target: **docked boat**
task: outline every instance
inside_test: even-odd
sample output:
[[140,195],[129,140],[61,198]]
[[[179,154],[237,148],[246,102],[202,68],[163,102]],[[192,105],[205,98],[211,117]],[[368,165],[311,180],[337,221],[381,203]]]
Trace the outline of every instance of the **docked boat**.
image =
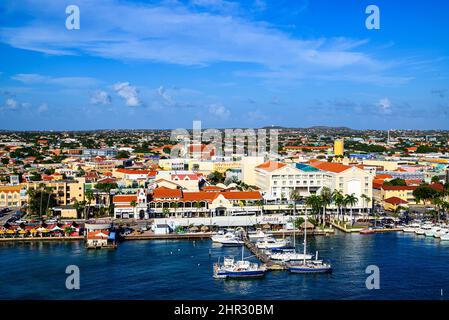
[[403,227],[402,231],[408,233],[414,233],[420,228],[420,224],[416,223],[412,223],[412,224],[407,225]]
[[443,241],[449,241],[449,232],[445,234],[441,236],[440,235],[440,240]]
[[222,240],[226,239],[233,238],[236,236],[233,230],[227,230],[226,232],[222,231],[219,232],[211,237],[212,242],[221,243]]
[[425,224],[421,226],[419,226],[421,227],[414,231],[418,235],[425,235],[427,231],[431,230],[432,229],[432,225],[430,224]]
[[252,233],[248,233],[248,237],[250,241],[256,241],[260,239],[263,239],[267,237],[267,234],[262,231],[263,230],[259,230],[257,231]]
[[236,261],[230,257],[224,258],[223,264],[218,263],[214,264],[213,270],[214,274],[214,278],[221,279],[234,278],[238,279],[247,278],[259,278],[264,276],[267,270],[267,269],[264,265],[260,265],[256,263],[252,263],[244,259],[243,255],[244,253],[244,249],[242,246],[242,260]]
[[294,261],[309,260],[313,258],[313,255],[300,253],[292,252],[284,252],[280,253],[277,253],[270,255],[270,259],[279,261],[288,262]]
[[[318,260],[318,251],[316,251],[316,255],[315,260],[307,260],[305,259],[307,248],[307,228],[304,228],[304,246],[303,251],[304,259],[301,261],[296,263],[292,263],[288,265],[288,270],[292,273],[328,273],[332,271],[331,265],[322,261],[323,260]],[[307,223],[307,212],[305,220]]]
[[371,234],[375,233],[375,230],[371,228],[366,228],[364,229],[363,229],[358,233],[363,234]]
[[233,238],[224,239],[219,242],[220,243],[224,246],[242,246],[244,243],[244,241],[237,237],[233,237]]
[[261,240],[260,240],[256,243],[256,247],[260,249],[277,249],[285,247],[287,247],[289,243],[288,242],[287,240],[283,239],[275,239],[271,237],[267,237]]
[[431,229],[427,230],[426,229],[424,235],[427,237],[434,237],[436,233],[440,231],[441,228],[439,227],[432,227]]
[[445,228],[442,228],[434,234],[435,239],[436,238],[440,238],[444,236],[449,233],[449,229]]
[[293,273],[328,273],[332,272],[332,268],[330,264],[326,263],[321,260],[309,260],[311,261],[307,261],[296,264],[293,264],[288,267],[288,270]]

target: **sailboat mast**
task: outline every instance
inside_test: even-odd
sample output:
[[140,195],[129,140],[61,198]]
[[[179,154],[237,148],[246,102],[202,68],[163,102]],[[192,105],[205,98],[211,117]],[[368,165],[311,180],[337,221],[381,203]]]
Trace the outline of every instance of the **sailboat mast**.
[[306,253],[307,237],[307,222],[308,218],[307,213],[307,207],[306,209],[304,227],[304,242],[303,257],[303,261],[305,265],[306,257]]

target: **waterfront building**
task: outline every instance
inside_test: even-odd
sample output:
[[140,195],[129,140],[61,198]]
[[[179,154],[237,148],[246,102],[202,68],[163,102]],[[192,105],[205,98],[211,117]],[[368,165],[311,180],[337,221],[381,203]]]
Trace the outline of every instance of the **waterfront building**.
[[151,214],[156,217],[162,217],[166,215],[177,217],[202,217],[225,216],[244,214],[256,214],[261,212],[262,208],[262,197],[259,191],[225,191],[219,189],[204,191],[191,192],[178,189],[172,189],[162,187],[154,189],[151,198],[149,205]]
[[256,186],[259,187],[264,194],[264,199],[268,201],[290,200],[293,191],[297,192],[301,196],[306,197],[317,193],[323,186],[327,185],[327,173],[307,164],[296,164],[288,165],[284,163],[272,161],[267,161],[255,167],[256,177]]
[[311,161],[310,165],[324,172],[323,178],[328,180],[323,184],[329,187],[331,191],[338,190],[343,194],[351,195],[352,194],[357,197],[358,201],[356,205],[352,208],[357,209],[362,209],[371,208],[372,202],[368,203],[363,199],[362,194],[372,199],[373,195],[372,190],[374,175],[371,171],[366,171],[356,166],[351,166],[335,163],[320,161]]

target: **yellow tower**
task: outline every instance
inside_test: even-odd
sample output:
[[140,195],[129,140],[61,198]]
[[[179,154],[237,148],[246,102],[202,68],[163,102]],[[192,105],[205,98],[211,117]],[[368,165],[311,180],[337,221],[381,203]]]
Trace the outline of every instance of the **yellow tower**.
[[344,154],[344,140],[342,139],[336,139],[334,142],[334,154],[337,156],[343,156]]

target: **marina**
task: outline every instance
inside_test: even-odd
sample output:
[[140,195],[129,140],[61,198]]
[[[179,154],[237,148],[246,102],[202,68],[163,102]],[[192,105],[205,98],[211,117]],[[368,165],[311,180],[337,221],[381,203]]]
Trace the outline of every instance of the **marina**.
[[[262,278],[248,281],[232,280],[218,281],[212,278],[213,264],[227,256],[241,257],[241,247],[225,247],[214,243],[209,239],[189,241],[179,240],[124,241],[114,250],[86,250],[82,241],[58,242],[11,242],[1,243],[0,255],[7,263],[2,266],[3,278],[0,299],[120,299],[125,292],[130,299],[202,299],[206,294],[209,299],[442,299],[449,300],[449,279],[446,272],[449,267],[449,242],[410,233],[381,233],[368,236],[338,232],[332,237],[317,236],[308,238],[309,252],[319,251],[321,256],[332,263],[332,273],[319,275],[295,275],[285,271],[279,272],[272,269]],[[81,279],[81,290],[66,290],[64,285],[66,277],[65,268],[71,263],[80,267]],[[367,290],[365,283],[367,276],[365,272],[366,267],[373,264],[379,266],[381,273],[381,290]],[[247,259],[252,263],[264,263],[257,257],[251,257]],[[245,246],[245,257],[252,255]],[[301,242],[301,237],[297,237],[297,244]]]

